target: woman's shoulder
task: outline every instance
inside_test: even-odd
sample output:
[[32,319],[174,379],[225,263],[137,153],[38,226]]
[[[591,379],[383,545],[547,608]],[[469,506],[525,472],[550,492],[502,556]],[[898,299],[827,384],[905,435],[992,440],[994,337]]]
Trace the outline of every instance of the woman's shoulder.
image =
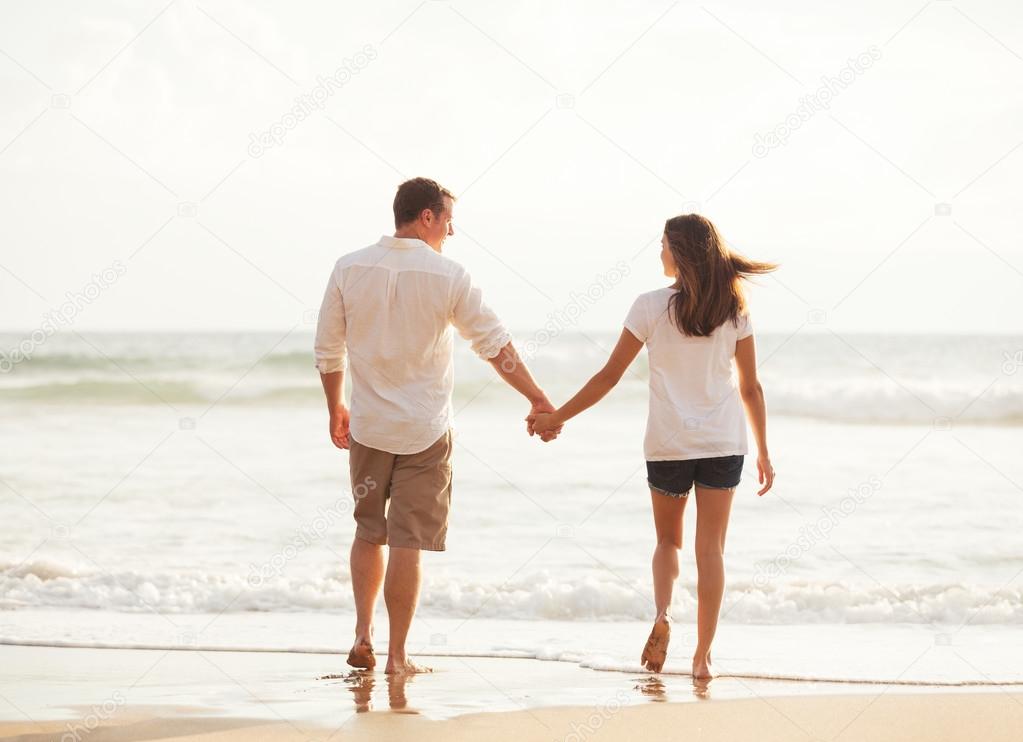
[[735,329],[738,339],[743,339],[753,334],[753,325],[749,308],[745,307],[730,325]]
[[640,302],[652,304],[657,304],[666,303],[671,296],[676,292],[672,287],[664,287],[644,292],[637,297],[636,302]]

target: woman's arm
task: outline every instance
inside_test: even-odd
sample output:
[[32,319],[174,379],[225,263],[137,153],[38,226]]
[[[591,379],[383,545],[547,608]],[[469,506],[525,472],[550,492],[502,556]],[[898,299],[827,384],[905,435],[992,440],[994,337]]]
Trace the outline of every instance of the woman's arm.
[[757,495],[762,495],[772,488],[775,475],[769,456],[766,431],[767,421],[766,407],[763,389],[757,375],[756,353],[754,337],[752,335],[737,341],[735,357],[740,393],[758,448],[758,480],[763,486]]
[[541,434],[547,431],[556,430],[568,420],[597,403],[617,384],[644,344],[628,330],[623,329],[622,333],[615,348],[604,367],[588,381],[586,385],[572,398],[553,413],[543,413],[530,415],[527,419],[533,424],[534,431]]

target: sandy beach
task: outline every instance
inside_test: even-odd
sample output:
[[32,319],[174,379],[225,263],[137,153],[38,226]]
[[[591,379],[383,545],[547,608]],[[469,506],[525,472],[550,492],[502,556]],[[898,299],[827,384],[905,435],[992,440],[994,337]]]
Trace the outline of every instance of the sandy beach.
[[380,673],[349,674],[337,655],[196,651],[80,649],[6,646],[0,648],[2,710],[0,714],[0,739],[24,741],[61,740],[119,741],[153,739],[252,740],[400,739],[443,740],[648,740],[695,735],[707,740],[759,739],[766,740],[1015,740],[1023,722],[1023,695],[1018,687],[1000,686],[980,690],[908,688],[882,684],[858,685],[721,678],[695,685],[690,677],[593,671],[565,662],[472,657],[429,657],[434,673],[397,682]]

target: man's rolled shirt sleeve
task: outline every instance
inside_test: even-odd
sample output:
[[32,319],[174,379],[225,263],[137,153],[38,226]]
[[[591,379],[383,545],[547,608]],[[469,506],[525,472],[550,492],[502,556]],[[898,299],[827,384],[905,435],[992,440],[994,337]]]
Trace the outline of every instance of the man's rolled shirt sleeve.
[[316,366],[320,373],[325,374],[344,370],[346,359],[346,320],[343,300],[339,283],[340,271],[336,267],[328,281],[319,313],[314,347]]
[[512,337],[495,313],[483,301],[481,290],[473,284],[468,272],[462,271],[456,277],[454,287],[454,296],[451,320],[461,337],[469,341],[474,352],[483,360],[489,360],[498,355],[501,349],[511,341]]

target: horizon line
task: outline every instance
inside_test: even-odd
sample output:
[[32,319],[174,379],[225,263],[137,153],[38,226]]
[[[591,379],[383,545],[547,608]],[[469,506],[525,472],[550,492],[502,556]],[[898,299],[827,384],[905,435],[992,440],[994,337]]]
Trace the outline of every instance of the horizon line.
[[[210,335],[245,334],[272,334],[289,333],[315,335],[315,326],[309,326],[301,329],[281,327],[253,328],[203,328],[199,329],[177,328],[131,329],[79,329],[77,333],[98,335]],[[1023,331],[1001,331],[988,329],[971,331],[850,329],[840,331],[848,334],[865,335],[919,336],[968,337],[978,336],[989,337],[1023,336]],[[832,329],[825,325],[817,326],[808,324],[796,329],[787,328],[755,330],[755,335],[820,334]],[[554,335],[580,335],[586,333],[598,333],[619,334],[621,326],[606,328],[568,328],[560,330]],[[508,328],[514,339],[528,338],[545,328]],[[14,335],[27,337],[41,328],[35,327],[26,329],[0,328],[0,335]],[[47,336],[68,335],[75,334],[66,328]]]

